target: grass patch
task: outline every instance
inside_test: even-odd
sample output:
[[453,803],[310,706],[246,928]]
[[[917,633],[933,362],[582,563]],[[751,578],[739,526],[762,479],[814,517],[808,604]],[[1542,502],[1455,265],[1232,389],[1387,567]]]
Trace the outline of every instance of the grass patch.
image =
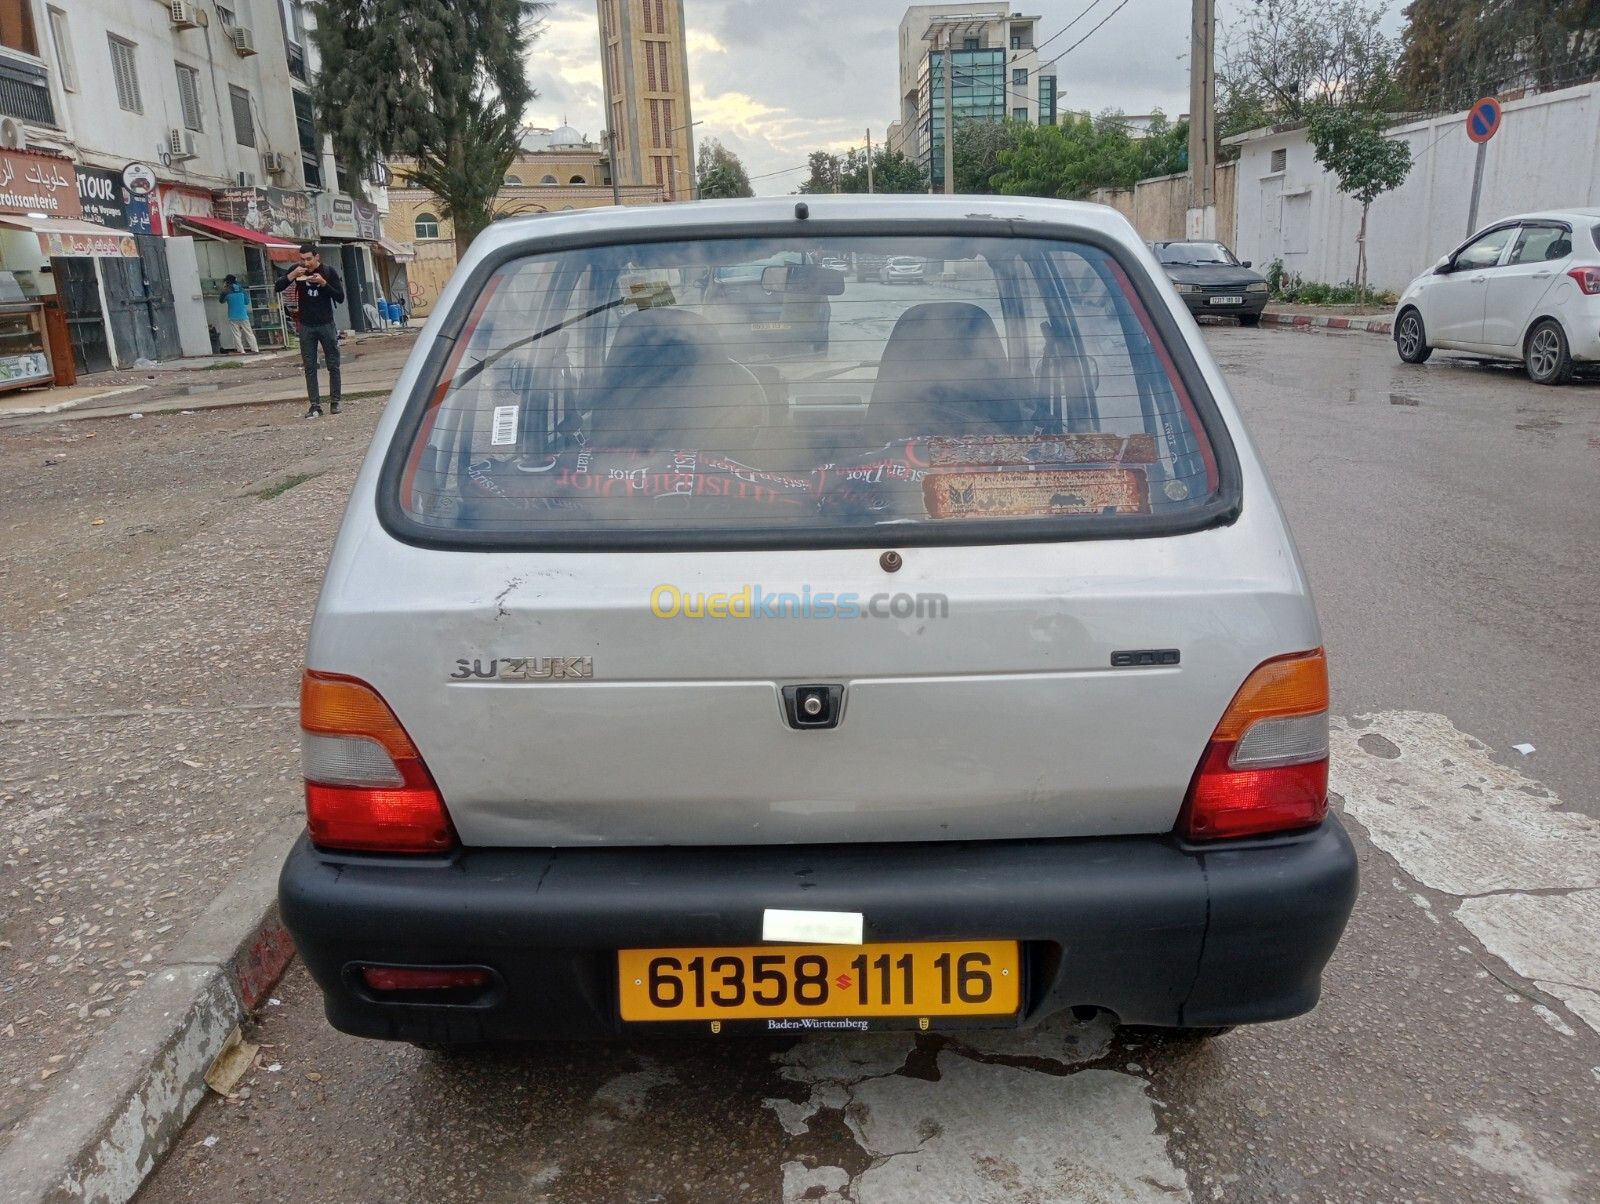
[[203,371],[214,371],[232,369],[240,369],[245,366],[243,362],[230,360],[207,365],[202,368]]
[[281,495],[291,489],[312,479],[321,474],[315,473],[302,473],[293,475],[277,484],[256,492],[255,496],[262,500],[270,500]]

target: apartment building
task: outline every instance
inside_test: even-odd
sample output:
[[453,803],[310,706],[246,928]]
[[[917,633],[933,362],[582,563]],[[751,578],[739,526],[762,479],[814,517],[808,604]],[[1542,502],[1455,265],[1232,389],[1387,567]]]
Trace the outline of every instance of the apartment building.
[[669,201],[694,197],[694,155],[683,0],[598,0],[598,15],[609,123],[617,142],[610,152],[619,184],[658,186]]
[[321,241],[356,288],[348,322],[365,328],[364,303],[378,287],[373,252],[381,235],[382,189],[343,174],[317,130],[307,89],[315,71],[300,0],[0,0],[0,165],[0,173],[44,182],[25,189],[0,189],[0,300],[12,306],[0,321],[0,389],[20,371],[50,364],[58,381],[75,372],[214,352],[213,329],[224,329],[221,280],[232,273],[251,290],[259,343],[283,346],[292,334],[272,287],[274,262],[288,261],[301,241]]
[[1042,62],[1036,46],[1039,17],[1010,12],[989,2],[909,6],[899,26],[899,119],[889,127],[888,149],[899,151],[928,168],[935,191],[943,187],[945,55],[949,54],[953,113],[956,126],[967,120],[1011,120],[1036,124],[1055,124],[1058,99],[1057,79],[1054,62]]

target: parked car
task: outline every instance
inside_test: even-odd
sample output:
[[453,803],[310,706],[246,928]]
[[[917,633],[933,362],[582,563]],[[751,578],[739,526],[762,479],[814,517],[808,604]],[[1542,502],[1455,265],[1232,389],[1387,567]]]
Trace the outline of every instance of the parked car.
[[831,257],[826,257],[821,260],[821,266],[834,270],[842,272],[849,272],[849,265],[842,259]]
[[[817,265],[813,270],[822,270],[814,253],[789,250],[761,260],[715,267],[701,297],[707,306],[716,307],[715,320],[725,324],[731,349],[742,359],[768,359],[799,354],[824,353],[828,347],[831,318],[830,294],[819,287],[806,294],[797,287],[775,290],[766,286],[769,267]],[[826,283],[831,292],[836,282],[830,278]],[[734,344],[733,333],[742,336]]]
[[1397,304],[1393,329],[1399,356],[1406,363],[1424,364],[1436,348],[1523,362],[1532,381],[1553,386],[1570,381],[1579,366],[1600,361],[1600,208],[1577,208],[1505,218],[1475,235],[1408,286]]
[[1252,270],[1250,261],[1240,262],[1222,242],[1206,240],[1151,241],[1149,245],[1192,314],[1196,315],[1233,316],[1244,326],[1257,326],[1269,298],[1269,286],[1261,274]]
[[879,270],[878,275],[879,282],[887,284],[904,283],[921,283],[924,277],[924,264],[921,259],[904,256],[891,256]]
[[[1068,1008],[1197,1035],[1310,1010],[1358,890],[1353,846],[1327,804],[1329,684],[1318,619],[1285,519],[1222,373],[1124,218],[1101,206],[1029,198],[828,196],[602,211],[496,222],[476,239],[445,290],[378,424],[335,544],[311,626],[300,709],[308,827],[281,871],[280,911],[338,1029],[368,1037],[443,1044],[502,1039],[1028,1026]],[[822,233],[844,253],[948,262],[971,296],[875,298],[823,361],[744,364],[742,340],[683,287],[729,264],[760,264],[764,291],[810,290],[838,273],[793,259]]]

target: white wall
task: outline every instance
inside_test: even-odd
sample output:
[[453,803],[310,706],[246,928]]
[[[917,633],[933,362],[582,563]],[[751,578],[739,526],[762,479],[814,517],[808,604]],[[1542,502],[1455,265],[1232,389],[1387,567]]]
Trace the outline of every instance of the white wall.
[[[1263,267],[1276,258],[1309,281],[1336,283],[1354,279],[1361,206],[1338,191],[1337,179],[1318,166],[1303,129],[1244,138],[1237,172],[1235,253]],[[1504,103],[1503,125],[1488,146],[1477,224],[1480,228],[1508,215],[1531,210],[1600,206],[1600,84],[1589,84]],[[1405,185],[1373,202],[1366,239],[1369,279],[1373,286],[1397,291],[1465,240],[1477,147],[1466,137],[1464,112],[1395,127],[1388,134],[1412,146],[1414,165]],[[1287,151],[1285,171],[1270,171],[1273,150]]]

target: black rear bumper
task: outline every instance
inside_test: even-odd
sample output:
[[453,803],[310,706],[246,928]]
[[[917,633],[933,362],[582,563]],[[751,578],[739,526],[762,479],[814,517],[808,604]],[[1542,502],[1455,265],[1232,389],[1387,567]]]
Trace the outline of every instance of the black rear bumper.
[[[301,837],[282,870],[279,899],[284,920],[326,999],[327,1017],[337,1029],[368,1037],[436,1042],[531,1038],[605,1038],[625,1033],[616,1011],[615,952],[618,948],[758,946],[764,908],[863,912],[867,942],[1018,938],[1025,943],[1024,1025],[1080,1004],[1111,1010],[1124,1023],[1197,1027],[1283,1019],[1310,1010],[1357,894],[1356,856],[1342,827],[1332,816],[1318,828],[1289,836],[1197,846],[1166,837],[947,844],[525,850],[473,848],[442,859],[404,860],[320,852]],[[497,979],[490,993],[465,1005],[378,1001],[361,981],[358,964],[488,966]]]

